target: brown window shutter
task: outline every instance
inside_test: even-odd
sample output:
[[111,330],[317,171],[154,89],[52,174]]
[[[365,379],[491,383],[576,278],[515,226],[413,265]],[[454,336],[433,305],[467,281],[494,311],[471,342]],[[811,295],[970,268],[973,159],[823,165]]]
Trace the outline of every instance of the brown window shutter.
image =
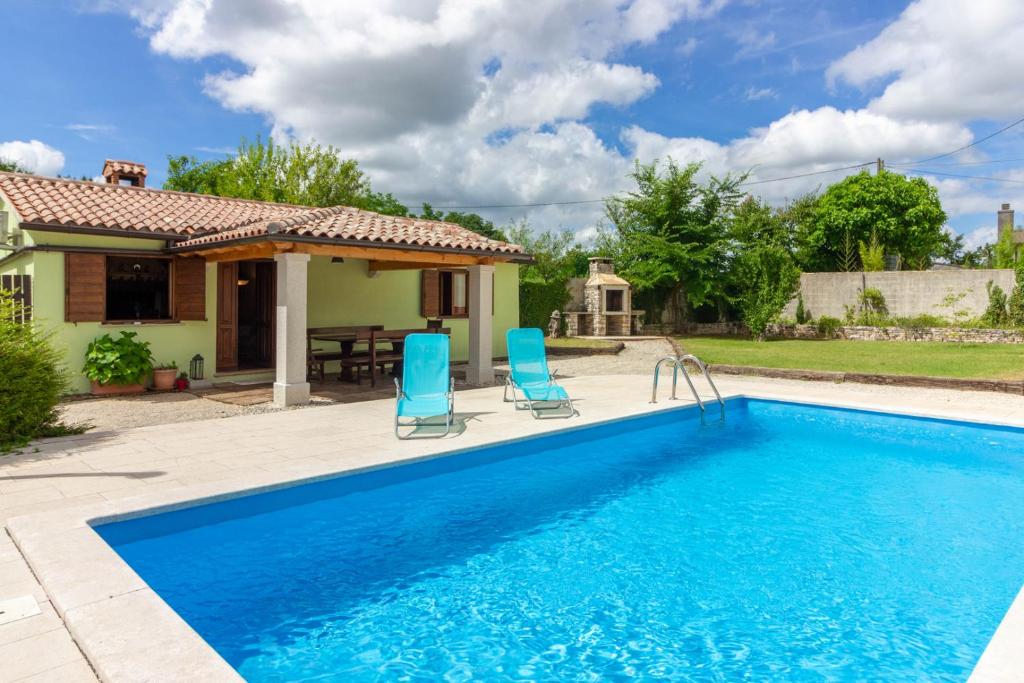
[[104,254],[69,252],[65,253],[65,321],[70,322],[96,322],[103,321],[105,316],[106,258]]
[[206,266],[205,259],[198,257],[177,257],[174,261],[173,271],[174,303],[175,319],[189,321],[201,321],[206,319],[205,308],[205,300]]
[[421,316],[425,318],[437,318],[440,314],[440,273],[436,270],[423,270],[421,280]]
[[26,274],[11,274],[0,276],[0,289],[10,293],[14,306],[14,321],[20,323],[31,321],[31,304],[32,300],[31,283],[31,276]]

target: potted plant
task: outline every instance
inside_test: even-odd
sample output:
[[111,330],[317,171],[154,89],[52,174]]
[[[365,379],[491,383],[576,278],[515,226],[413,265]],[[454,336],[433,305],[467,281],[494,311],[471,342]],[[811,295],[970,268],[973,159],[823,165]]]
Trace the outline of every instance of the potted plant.
[[92,383],[92,394],[99,395],[129,393],[139,393],[145,390],[144,382],[153,367],[152,355],[149,348],[149,343],[135,340],[137,333],[122,331],[117,339],[106,334],[93,340],[88,346],[83,373]]
[[177,378],[174,383],[174,387],[176,391],[184,391],[189,388],[189,381],[187,373],[181,372]]
[[153,389],[160,390],[168,391],[174,389],[178,372],[177,364],[173,362],[157,364],[153,370]]

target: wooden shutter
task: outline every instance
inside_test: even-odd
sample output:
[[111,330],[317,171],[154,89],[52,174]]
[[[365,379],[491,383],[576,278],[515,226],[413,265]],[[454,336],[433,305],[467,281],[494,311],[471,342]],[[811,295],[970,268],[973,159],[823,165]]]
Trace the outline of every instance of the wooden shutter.
[[105,319],[106,258],[103,254],[69,252],[65,254],[65,322],[99,322]]
[[14,304],[14,322],[24,323],[31,321],[32,292],[31,287],[31,275],[12,274],[0,276],[0,289],[11,292]]
[[421,316],[425,318],[437,318],[440,314],[440,273],[436,270],[423,270],[421,278]]
[[174,282],[173,286],[175,319],[179,320],[192,321],[201,321],[206,319],[205,306],[205,298],[206,266],[204,258],[190,257],[178,257],[174,259],[173,272]]
[[217,320],[216,353],[217,369],[223,371],[237,370],[238,362],[238,262],[218,263]]

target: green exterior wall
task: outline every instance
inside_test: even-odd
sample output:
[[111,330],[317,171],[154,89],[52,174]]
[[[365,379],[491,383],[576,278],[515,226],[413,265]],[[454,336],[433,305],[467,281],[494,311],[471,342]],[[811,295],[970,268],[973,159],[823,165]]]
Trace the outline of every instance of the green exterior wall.
[[[215,373],[216,265],[208,263],[206,273],[206,320],[171,323],[132,324],[64,323],[64,252],[31,251],[23,254],[0,265],[0,274],[19,273],[32,275],[34,323],[54,333],[54,342],[65,354],[72,381],[69,390],[73,393],[87,392],[90,384],[80,372],[86,348],[91,340],[108,332],[115,335],[121,330],[136,331],[140,340],[149,341],[155,359],[159,362],[174,362],[186,372],[191,358],[198,353],[205,358],[205,378],[214,382],[272,378],[273,372],[219,375]],[[308,325],[312,327],[366,324],[380,324],[392,329],[425,327],[425,319],[420,316],[420,271],[386,271],[372,278],[368,276],[367,261],[346,259],[344,263],[332,263],[329,257],[313,256],[309,265],[308,290]],[[518,326],[518,265],[498,264],[495,269],[495,307],[493,323],[493,352],[496,357],[505,355],[504,335],[508,328]],[[157,250],[165,246],[161,240],[80,235],[25,230],[25,244]],[[452,320],[445,323],[452,329],[452,360],[465,360],[468,356],[468,320]]]

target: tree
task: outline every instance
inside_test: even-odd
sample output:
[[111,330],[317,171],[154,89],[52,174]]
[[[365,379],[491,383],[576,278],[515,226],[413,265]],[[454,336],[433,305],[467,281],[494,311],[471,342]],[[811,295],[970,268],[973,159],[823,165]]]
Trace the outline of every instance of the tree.
[[785,210],[776,210],[754,198],[748,198],[736,210],[731,229],[733,262],[728,280],[734,293],[731,300],[739,310],[740,317],[758,341],[764,339],[767,325],[779,316],[782,310],[795,294],[799,285],[800,271],[795,263],[792,251],[794,231],[785,216]]
[[742,195],[738,187],[746,176],[713,177],[702,183],[696,179],[702,164],[691,163],[681,167],[669,158],[667,163],[636,164],[630,176],[637,184],[638,190],[606,200],[606,216],[616,232],[602,234],[599,242],[600,250],[615,258],[619,271],[647,301],[645,308],[656,308],[667,300],[674,306],[686,309],[677,311],[677,319],[684,319],[696,307],[713,303],[723,308],[726,297],[719,287],[729,261],[729,231],[731,215]]
[[[534,259],[533,263],[520,266],[520,321],[522,326],[545,328],[552,312],[563,309],[569,299],[567,285],[569,278],[586,273],[586,253],[569,231],[556,232],[547,231],[535,236],[527,223],[523,221],[518,224],[509,227],[507,231],[509,241],[521,245]],[[581,258],[584,264],[582,273],[579,268]]]
[[421,218],[454,223],[483,236],[500,241],[508,241],[507,237],[503,231],[495,226],[492,222],[474,213],[463,213],[455,211],[444,212],[435,209],[428,203],[423,203],[423,210]]
[[1008,317],[1010,324],[1016,327],[1024,327],[1024,263],[1018,263],[1015,273],[1015,286],[1008,300]]
[[1011,230],[1001,232],[994,247],[994,260],[996,268],[1014,268],[1017,260],[1017,246],[1013,239],[1013,234]]
[[879,272],[885,270],[885,259],[884,248],[880,243],[877,236],[877,231],[872,230],[870,241],[867,243],[860,241],[858,250],[863,271],[868,272]]
[[0,172],[31,173],[28,169],[21,165],[18,161],[10,159],[0,158]]
[[387,195],[372,196],[368,181],[355,160],[343,159],[336,148],[313,143],[301,144],[293,141],[286,145],[279,145],[271,138],[265,143],[258,137],[255,142],[242,141],[235,156],[224,160],[200,162],[193,157],[168,157],[168,177],[163,189],[210,194],[256,200],[321,207],[342,205],[357,206],[371,198],[378,201]]
[[813,216],[804,234],[807,245],[804,251],[807,257],[806,268],[817,270],[831,270],[840,267],[845,243],[849,240],[854,244],[869,240],[873,229],[886,252],[900,255],[905,263],[924,267],[940,254],[946,240],[943,228],[946,218],[935,187],[920,178],[907,178],[899,174],[885,171],[872,175],[864,171],[830,186],[818,201]]

